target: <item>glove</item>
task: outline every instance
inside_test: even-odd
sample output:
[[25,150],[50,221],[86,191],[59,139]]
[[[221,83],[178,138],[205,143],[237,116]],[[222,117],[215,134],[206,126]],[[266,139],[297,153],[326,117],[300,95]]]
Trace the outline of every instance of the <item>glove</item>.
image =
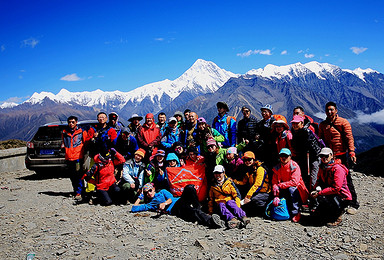
[[111,156],[114,157],[115,156],[117,151],[116,152],[115,148],[111,148],[110,151]]
[[272,204],[276,207],[279,205],[280,201],[279,197],[275,197],[273,200],[273,203]]
[[279,196],[279,188],[277,184],[276,184],[274,185],[273,186],[273,194],[275,197]]

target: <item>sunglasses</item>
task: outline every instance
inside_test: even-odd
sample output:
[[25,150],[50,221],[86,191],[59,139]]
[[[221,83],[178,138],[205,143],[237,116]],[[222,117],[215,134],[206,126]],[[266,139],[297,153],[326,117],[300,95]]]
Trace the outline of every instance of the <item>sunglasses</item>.
[[280,158],[285,158],[289,157],[289,155],[283,154],[279,155]]
[[328,155],[326,155],[322,154],[318,156],[321,158],[326,158],[330,156]]
[[77,122],[73,120],[74,121],[68,121],[68,124],[75,124]]
[[249,162],[253,160],[253,158],[244,158],[243,161],[245,162]]
[[153,191],[153,189],[150,189],[145,192],[146,193],[148,193]]

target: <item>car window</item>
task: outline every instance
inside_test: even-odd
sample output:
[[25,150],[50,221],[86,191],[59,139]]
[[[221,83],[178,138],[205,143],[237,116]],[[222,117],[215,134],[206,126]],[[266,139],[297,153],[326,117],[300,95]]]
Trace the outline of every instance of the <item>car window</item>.
[[64,126],[60,125],[56,125],[58,126],[47,126],[39,127],[39,128],[33,139],[37,141],[54,140],[61,140],[61,135],[62,131],[64,128]]

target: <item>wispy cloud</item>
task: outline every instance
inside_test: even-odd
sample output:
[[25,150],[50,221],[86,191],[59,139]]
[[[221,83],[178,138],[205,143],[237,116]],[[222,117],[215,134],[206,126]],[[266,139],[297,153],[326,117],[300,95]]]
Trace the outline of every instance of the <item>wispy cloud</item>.
[[2,52],[6,51],[5,50],[5,45],[4,44],[0,46],[1,53]]
[[23,97],[11,97],[4,101],[2,101],[3,103],[7,102],[8,103],[16,103],[18,104],[29,98],[30,98],[30,96],[27,96]]
[[31,38],[24,40],[21,42],[21,47],[29,47],[34,48],[39,42],[39,40],[35,38],[31,37]]
[[166,39],[159,37],[161,38],[156,38],[153,40],[158,41],[164,41]]
[[316,55],[312,54],[305,54],[304,57],[307,58],[312,58]]
[[357,115],[357,121],[361,124],[373,123],[380,124],[384,124],[384,108],[383,110],[370,114],[365,114],[362,112],[358,112]]
[[366,51],[368,48],[364,47],[351,47],[350,50],[351,48],[352,52],[356,54],[357,55],[358,55]]
[[82,78],[78,77],[76,73],[72,73],[74,74],[70,74],[63,76],[65,77],[60,78],[60,80],[67,81],[78,81],[83,80]]
[[299,50],[297,53],[299,54],[304,52],[304,50]]
[[281,52],[281,55],[287,55],[288,54],[287,50],[285,50]]
[[265,49],[267,50],[249,50],[246,52],[242,53],[238,53],[237,56],[242,57],[247,57],[251,55],[258,55],[256,54],[265,55],[272,55],[271,50],[269,49]]

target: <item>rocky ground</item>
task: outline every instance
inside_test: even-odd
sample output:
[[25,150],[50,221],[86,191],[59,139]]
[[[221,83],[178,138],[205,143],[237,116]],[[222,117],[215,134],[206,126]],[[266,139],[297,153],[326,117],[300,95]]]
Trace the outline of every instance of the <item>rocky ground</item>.
[[293,223],[289,221],[278,222],[257,218],[251,218],[251,222],[246,229],[228,230],[224,229],[212,230],[198,225],[185,222],[172,216],[163,215],[154,219],[155,213],[144,213],[134,214],[129,212],[131,205],[105,207],[85,204],[75,205],[70,195],[71,187],[69,179],[63,177],[55,178],[46,177],[41,178],[28,170],[14,173],[1,173],[0,178],[0,226],[1,232],[0,259],[25,259],[28,253],[35,252],[35,259],[135,259],[139,258],[150,259],[251,259],[256,258],[279,259],[384,259],[384,199],[384,178],[368,176],[357,173],[352,173],[361,203],[361,207],[356,215],[344,215],[342,226],[333,229]]

